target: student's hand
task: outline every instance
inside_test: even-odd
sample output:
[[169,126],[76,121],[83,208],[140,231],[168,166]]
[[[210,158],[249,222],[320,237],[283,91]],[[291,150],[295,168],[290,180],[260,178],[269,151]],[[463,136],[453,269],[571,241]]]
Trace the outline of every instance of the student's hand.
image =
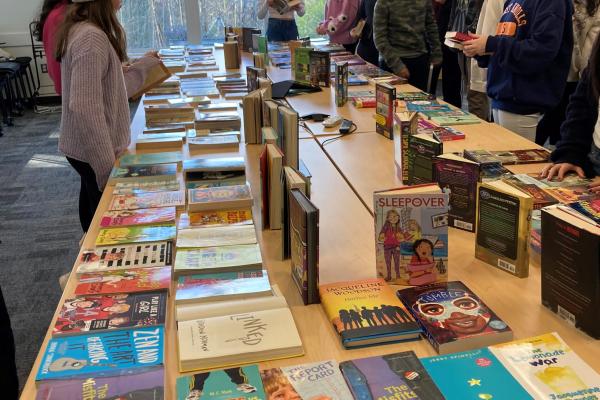
[[410,73],[407,67],[403,67],[400,71],[398,75],[402,78],[407,79],[411,78],[410,77]]
[[565,175],[569,172],[575,172],[580,178],[585,178],[584,172],[582,168],[576,165],[569,163],[559,163],[555,164],[551,164],[547,166],[541,171],[540,176],[542,178],[546,178],[551,181],[554,177],[558,181],[562,181]]
[[600,177],[595,177],[593,181],[588,185],[589,190],[595,193],[600,193]]
[[463,42],[463,52],[465,56],[470,57],[479,56],[485,54],[486,45],[488,36],[487,35],[481,36],[474,34],[470,33],[468,34],[475,39],[469,41]]

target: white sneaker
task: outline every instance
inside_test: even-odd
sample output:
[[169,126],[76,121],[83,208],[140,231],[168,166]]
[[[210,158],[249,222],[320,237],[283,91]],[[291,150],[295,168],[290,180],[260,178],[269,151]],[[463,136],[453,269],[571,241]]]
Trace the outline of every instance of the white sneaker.
[[256,388],[249,384],[243,383],[241,384],[240,384],[235,388],[239,391],[246,393],[251,393],[256,392]]

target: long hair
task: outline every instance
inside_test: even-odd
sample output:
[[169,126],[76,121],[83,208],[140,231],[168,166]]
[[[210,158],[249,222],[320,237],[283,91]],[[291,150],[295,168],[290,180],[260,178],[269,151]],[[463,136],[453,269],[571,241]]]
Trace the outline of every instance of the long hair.
[[[38,17],[36,21],[34,30],[33,34],[36,40],[42,41],[43,37],[43,28],[46,21],[51,11],[57,6],[66,0],[44,0]],[[68,4],[72,1],[68,0]]]
[[126,44],[126,38],[124,30],[117,18],[116,13],[113,7],[112,0],[96,0],[82,3],[75,3],[68,6],[66,15],[64,21],[57,34],[56,60],[61,61],[66,51],[70,32],[72,27],[76,24],[82,22],[88,22],[95,25],[105,33],[121,62],[127,61]]

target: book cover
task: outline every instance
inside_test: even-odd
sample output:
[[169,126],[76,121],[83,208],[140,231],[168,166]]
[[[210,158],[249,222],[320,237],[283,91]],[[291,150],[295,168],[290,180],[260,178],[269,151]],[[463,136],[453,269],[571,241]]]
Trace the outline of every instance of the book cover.
[[249,93],[259,88],[258,82],[258,78],[267,78],[266,70],[262,68],[259,68],[251,66],[246,66],[246,76],[247,90]]
[[394,294],[391,288],[381,279],[368,279],[363,280],[320,285],[319,290],[321,301],[328,317],[341,338],[342,344],[347,348],[376,344],[415,339],[419,337],[420,329],[414,319]]
[[104,246],[133,243],[156,242],[176,239],[176,228],[174,224],[165,224],[161,225],[135,226],[114,228],[106,228],[100,229],[95,242],[96,246]]
[[143,293],[106,295],[91,295],[65,300],[57,318],[53,331],[53,335],[79,334],[99,330],[109,330],[147,326],[161,325],[165,323],[167,291]]
[[595,222],[596,224],[600,224],[600,199],[593,199],[591,200],[584,200],[575,202],[568,204],[569,207]]
[[[145,192],[132,194],[114,195],[107,209],[114,211],[140,209],[149,208],[172,207],[179,207],[185,205],[185,192],[182,190],[175,191]],[[178,188],[179,186],[179,182],[177,182]]]
[[247,208],[248,209],[243,209],[221,210],[186,213],[182,213],[179,218],[178,229],[184,229],[196,227],[202,227],[235,225],[248,225],[253,224],[253,221],[251,209]]
[[321,51],[314,50],[309,54],[310,62],[310,83],[315,86],[330,87],[330,72],[331,70],[329,53]]
[[174,223],[176,218],[176,207],[163,207],[161,208],[154,208],[114,211],[108,211],[103,214],[100,221],[100,225],[102,228],[138,225],[160,224],[167,223]]
[[427,115],[432,112],[453,112],[452,108],[447,104],[442,104],[434,100],[419,100],[415,101],[410,101],[406,102],[407,111],[412,112],[418,112],[422,114]]
[[253,201],[249,186],[247,184],[241,185],[193,189],[188,189],[188,212],[196,211],[211,210],[233,208],[237,209],[242,208],[251,208]]
[[393,139],[393,125],[395,109],[396,90],[395,87],[386,83],[378,83],[376,86],[376,112],[375,116],[376,124],[376,132],[389,139]]
[[266,270],[257,269],[248,271],[205,273],[200,273],[189,275],[180,276],[177,281],[176,290],[176,304],[188,302],[204,302],[224,300],[230,299],[234,297],[243,298],[270,295],[271,291],[268,275]]
[[310,399],[354,400],[349,390],[340,371],[338,363],[334,360],[328,360],[315,363],[299,365],[288,367],[264,369],[260,371],[267,398],[274,399],[286,396],[285,398]]
[[492,154],[498,158],[499,158],[503,165],[507,165],[529,163],[541,163],[548,162],[550,157],[550,153],[548,150],[541,148],[535,149],[528,149],[504,151],[492,151]]
[[91,376],[95,377],[129,375],[140,373],[161,366],[163,362],[164,332],[162,326],[157,326],[115,331],[107,331],[83,335],[58,337],[49,340],[43,354],[42,360],[36,375],[36,382],[51,379],[65,379],[76,378],[80,376]]
[[527,277],[529,273],[529,242],[530,220],[533,207],[533,201],[531,196],[501,181],[479,183],[478,189],[476,227],[476,238],[475,257],[495,267],[521,278]]
[[122,155],[119,159],[119,165],[122,167],[146,165],[163,164],[167,164],[178,163],[182,161],[182,153],[179,151],[175,151],[173,152],[145,153],[146,154],[128,154]]
[[394,143],[394,160],[397,176],[401,179],[403,184],[407,185],[409,181],[409,152],[410,136],[417,134],[417,129],[418,113],[394,113],[393,139]]
[[419,119],[418,124],[418,133],[425,133],[431,135],[435,134],[442,142],[449,141],[465,139],[465,134],[456,129],[449,127],[438,126],[425,119]]
[[249,244],[247,245],[241,245],[210,247],[191,249],[180,249],[177,253],[174,266],[174,270],[176,274],[181,274],[197,272],[215,272],[230,271],[253,270],[260,269],[262,265],[262,259],[259,244]]
[[541,185],[531,182],[532,178],[529,178],[528,175],[522,174],[517,174],[503,177],[503,181],[527,194],[531,196],[533,201],[533,209],[537,210],[549,205],[554,204],[558,201],[541,187]]
[[187,141],[190,149],[225,149],[238,151],[239,147],[239,140],[238,135],[234,134],[234,135],[206,136],[200,136],[193,138],[189,138]]
[[185,229],[178,231],[177,240],[177,248],[210,247],[236,245],[251,244],[257,243],[256,235],[254,225],[242,225],[238,226],[227,226],[205,227]]
[[107,377],[83,377],[79,379],[40,382],[37,386],[36,400],[72,400],[129,399],[156,400],[164,399],[164,371],[162,367],[157,369],[139,374],[127,376]]
[[476,350],[424,358],[420,360],[437,385],[445,398],[450,399],[500,399],[533,400],[497,358],[486,348]]
[[381,356],[350,360],[340,363],[340,369],[355,399],[414,399],[443,400],[444,397],[413,351],[407,351]]
[[243,367],[237,367],[198,373],[193,375],[179,377],[176,382],[177,400],[229,400],[233,399],[240,400],[266,400],[263,386],[258,368],[255,364]]
[[410,285],[424,285],[447,280],[448,272],[448,194],[442,192],[436,185],[423,185],[415,189],[391,191],[374,193],[376,264],[378,275],[393,284]]
[[94,249],[83,250],[78,260],[77,270],[77,274],[92,273],[106,273],[116,271],[127,270],[133,268],[157,267],[170,266],[172,261],[172,241],[165,241],[163,242],[136,244],[115,246],[101,247]]
[[425,134],[410,135],[408,153],[408,185],[415,185],[434,182],[434,174],[433,161],[435,157],[443,153],[443,143],[436,136],[432,136]]
[[479,297],[460,281],[445,282],[422,287],[407,288],[398,291],[398,296],[423,329],[424,335],[439,354],[444,354],[487,346],[492,344],[504,342],[512,339],[512,332],[509,326],[494,313]]
[[562,203],[567,204],[580,201],[584,201],[593,199],[598,197],[598,195],[589,189],[588,185],[583,185],[579,186],[557,187],[549,187],[543,190],[558,202]]
[[342,63],[335,63],[335,102],[337,107],[341,107],[345,105],[347,101],[348,97],[348,65],[347,61]]
[[164,180],[168,178],[176,179],[177,169],[177,163],[171,163],[169,164],[145,165],[134,165],[126,167],[114,167],[109,177],[109,184],[114,185],[117,181],[134,180],[144,180],[148,181],[153,180]]
[[180,191],[182,184],[179,180],[175,181],[169,180],[165,181],[141,182],[120,182],[115,184],[112,192],[113,196],[118,195],[124,195],[139,194],[153,192],[167,192]]
[[183,161],[183,166],[186,182],[202,180],[215,180],[233,178],[243,176],[245,176],[245,163],[243,157],[235,156],[230,157],[206,158],[197,158]]
[[435,124],[439,126],[466,125],[469,124],[478,124],[482,122],[479,118],[472,114],[458,110],[453,110],[449,112],[431,112],[427,113],[430,120]]
[[79,276],[79,282],[75,290],[75,295],[78,296],[102,294],[131,293],[161,290],[169,290],[171,281],[171,266],[166,267],[144,268],[139,268],[116,271],[109,273],[101,273],[83,274]]
[[408,92],[402,91],[398,91],[396,97],[398,100],[410,102],[418,101],[422,101],[435,100],[435,96],[431,94],[422,91]]
[[310,83],[311,79],[310,64],[310,55],[313,50],[311,47],[300,47],[295,50],[294,55],[294,59],[293,72],[294,80],[299,82],[306,83]]
[[592,399],[600,392],[600,376],[575,353],[562,339],[557,333],[547,333],[547,334],[493,346],[489,348],[534,399],[571,399],[575,400]]

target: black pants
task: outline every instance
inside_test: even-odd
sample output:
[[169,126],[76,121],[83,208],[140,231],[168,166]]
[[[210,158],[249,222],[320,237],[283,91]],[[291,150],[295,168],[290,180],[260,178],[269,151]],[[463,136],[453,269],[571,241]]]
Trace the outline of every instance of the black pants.
[[[400,58],[408,70],[410,75],[408,81],[409,84],[423,91],[427,91],[427,86],[429,75],[429,70],[430,66],[428,53],[414,58],[405,58],[407,57]],[[400,71],[392,71],[391,69],[382,58],[380,61],[380,68],[390,72],[398,74]]]
[[461,92],[462,80],[462,75],[459,64],[458,54],[442,44],[442,48],[443,60],[441,65],[435,67],[433,71],[432,84],[431,90],[434,95],[437,89],[437,84],[439,79],[440,71],[443,73],[442,88],[443,100],[451,104],[456,107],[460,108],[462,104]]
[[356,48],[358,43],[356,41],[355,43],[347,44],[343,44],[343,46],[345,49],[347,51],[353,54],[355,54]]
[[361,38],[357,46],[356,53],[358,55],[366,61],[374,65],[379,65],[379,53],[374,44],[372,40],[365,39],[365,41]]
[[569,101],[570,96],[573,94],[577,86],[577,82],[567,82],[563,95],[559,104],[553,109],[545,113],[537,126],[535,143],[543,146],[548,139],[550,144],[555,145],[560,138],[560,128],[566,117],[566,111]]
[[83,231],[87,232],[101,198],[102,194],[98,187],[95,174],[91,166],[87,163],[67,157],[68,161],[71,165],[81,177],[81,183],[79,201],[79,213],[80,221]]
[[9,400],[18,399],[19,386],[15,360],[15,347],[14,338],[8,313],[0,287],[0,388],[2,388],[3,397]]

